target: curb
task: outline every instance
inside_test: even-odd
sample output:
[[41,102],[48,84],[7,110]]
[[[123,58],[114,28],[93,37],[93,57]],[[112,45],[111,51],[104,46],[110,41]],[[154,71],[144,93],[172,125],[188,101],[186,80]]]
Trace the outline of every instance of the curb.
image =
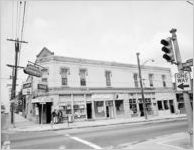
[[172,118],[167,118],[146,120],[141,121],[125,122],[121,122],[106,124],[93,125],[89,126],[91,125],[81,126],[68,127],[56,128],[57,129],[53,128],[38,130],[30,130],[32,131],[26,130],[10,130],[8,131],[19,132],[34,132],[49,131],[65,130],[71,129],[75,129],[86,128],[94,127],[109,126],[120,125],[127,124],[133,126],[135,125],[150,124],[161,122],[175,121],[179,120],[183,120],[187,119],[186,116],[180,116],[182,117]]

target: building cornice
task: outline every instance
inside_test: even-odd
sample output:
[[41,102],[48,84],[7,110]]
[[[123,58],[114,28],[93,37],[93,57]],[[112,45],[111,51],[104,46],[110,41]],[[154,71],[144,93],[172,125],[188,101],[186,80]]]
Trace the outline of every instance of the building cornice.
[[[66,62],[82,64],[87,64],[96,65],[105,66],[116,67],[133,68],[137,69],[137,65],[131,64],[122,63],[116,62],[107,61],[95,60],[86,59],[78,58],[69,57],[59,56],[50,56],[48,57],[47,57],[39,59],[39,63],[48,62],[52,60],[58,62]],[[155,66],[143,66],[142,69],[146,69],[163,70],[170,71],[170,68],[161,67]]]

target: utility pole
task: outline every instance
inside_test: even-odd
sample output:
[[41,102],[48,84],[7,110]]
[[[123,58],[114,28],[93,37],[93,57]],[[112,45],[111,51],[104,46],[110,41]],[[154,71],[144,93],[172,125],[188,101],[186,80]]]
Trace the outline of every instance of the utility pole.
[[[192,147],[193,145],[193,114],[190,102],[189,93],[187,91],[183,91],[183,96],[185,105],[186,113],[187,111],[188,127],[188,132],[190,136],[190,143]],[[184,71],[182,69],[182,62],[180,53],[177,39],[176,32],[178,30],[174,29],[171,29],[170,32],[172,35],[172,39],[174,46],[175,53],[177,62],[178,71],[179,73],[183,73]]]
[[17,67],[18,59],[18,55],[20,48],[20,43],[28,43],[24,41],[19,41],[18,37],[16,40],[10,39],[6,39],[9,41],[14,41],[15,43],[15,66],[13,66],[14,70],[14,75],[12,80],[12,84],[11,97],[11,124],[15,125],[14,124],[14,116],[15,104],[15,100],[14,100],[16,96],[16,87],[17,75],[17,71],[18,65]]
[[139,57],[140,53],[136,53],[137,57],[138,66],[139,74],[140,83],[141,89],[142,99],[143,103],[143,107],[145,119],[147,119],[147,115],[146,106],[144,95],[144,91],[142,82],[141,69]]

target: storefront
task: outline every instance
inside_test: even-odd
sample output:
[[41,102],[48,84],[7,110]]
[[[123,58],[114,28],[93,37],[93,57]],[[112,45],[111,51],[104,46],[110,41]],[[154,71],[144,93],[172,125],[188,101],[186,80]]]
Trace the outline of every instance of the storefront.
[[114,94],[94,94],[92,95],[92,99],[94,106],[94,113],[95,119],[106,118],[115,118],[115,111],[116,111],[115,107]]
[[131,94],[131,96],[129,96],[129,106],[131,117],[140,117],[144,116],[144,103],[145,102],[145,104],[147,115],[156,115],[157,113],[156,109],[155,94],[152,92],[148,93],[144,93],[144,98],[145,96],[144,100],[146,101],[143,102],[142,97],[143,96],[139,93]]
[[50,123],[52,119],[51,114],[52,110],[53,100],[51,97],[46,97],[47,96],[43,97],[38,97],[34,99],[31,100],[32,105],[33,107],[32,112],[33,110],[33,116],[35,116],[36,120],[37,123],[42,124]]
[[58,105],[63,114],[63,121],[67,120],[67,116],[70,115],[72,115],[74,120],[76,121],[77,120],[82,120],[86,119],[86,103],[85,99],[84,94],[67,94],[63,95],[59,95],[59,101]]

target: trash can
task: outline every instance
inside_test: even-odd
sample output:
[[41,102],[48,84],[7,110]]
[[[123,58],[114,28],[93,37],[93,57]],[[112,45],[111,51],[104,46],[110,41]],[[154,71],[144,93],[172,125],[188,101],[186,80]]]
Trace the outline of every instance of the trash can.
[[68,122],[71,123],[73,122],[73,116],[74,115],[70,114],[68,116]]

